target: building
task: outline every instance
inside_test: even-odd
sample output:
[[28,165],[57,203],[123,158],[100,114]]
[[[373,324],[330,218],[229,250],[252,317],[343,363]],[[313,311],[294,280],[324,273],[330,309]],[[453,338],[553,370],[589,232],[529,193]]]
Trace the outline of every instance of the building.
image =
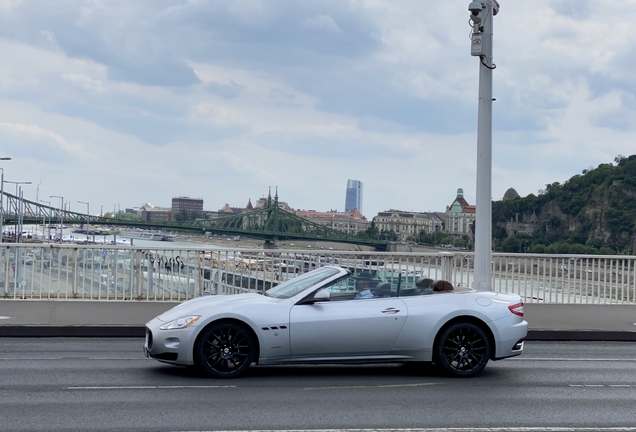
[[227,203],[222,207],[224,208],[219,209],[217,213],[218,217],[231,216],[238,215],[248,211],[246,208],[236,207],[232,207]]
[[348,179],[347,184],[345,206],[345,214],[353,210],[357,210],[361,213],[363,212],[362,205],[363,184],[361,181]]
[[[262,196],[253,206],[254,207],[250,208],[251,204],[251,198],[248,204],[248,210],[257,210],[262,209],[268,207],[268,200],[271,201],[271,197],[267,198]],[[278,207],[283,210],[290,212],[295,211],[286,203],[288,202],[278,201],[276,196],[273,203],[277,203]]]
[[533,214],[528,218],[524,214],[521,222],[519,222],[518,214],[515,215],[515,221],[512,220],[506,223],[506,232],[508,236],[513,235],[521,235],[532,236],[537,229],[538,229],[540,224],[537,215],[533,210]]
[[446,232],[455,238],[465,234],[473,238],[474,235],[473,228],[475,220],[476,208],[474,205],[469,205],[463,196],[463,189],[459,188],[457,191],[457,196],[451,205],[446,207]]
[[141,210],[141,221],[152,222],[170,222],[174,220],[172,212],[170,208],[166,208],[154,207],[150,203],[146,203]]
[[413,212],[409,212],[391,209],[380,213],[372,219],[376,228],[380,231],[393,231],[397,236],[399,241],[406,241],[410,236],[417,237],[422,230],[427,234],[431,234],[439,230],[443,227],[443,220],[435,213]]
[[369,227],[369,222],[359,211],[355,210],[347,213],[329,212],[319,212],[312,210],[307,211],[303,210],[294,212],[299,216],[304,218],[314,223],[349,234],[354,235],[361,231],[365,231]]
[[188,219],[192,219],[197,216],[203,211],[203,199],[199,198],[180,197],[172,198],[172,211],[174,215],[179,214],[186,214]]

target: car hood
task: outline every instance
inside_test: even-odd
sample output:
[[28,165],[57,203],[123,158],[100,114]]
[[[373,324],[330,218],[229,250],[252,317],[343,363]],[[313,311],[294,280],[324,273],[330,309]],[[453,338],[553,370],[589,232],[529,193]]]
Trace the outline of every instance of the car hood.
[[246,305],[254,306],[260,304],[270,304],[279,302],[282,300],[258,294],[251,293],[247,294],[225,295],[204,296],[189,300],[174,307],[157,317],[157,319],[166,322],[185,316],[192,315],[211,315],[214,309],[221,309],[225,312],[229,312]]

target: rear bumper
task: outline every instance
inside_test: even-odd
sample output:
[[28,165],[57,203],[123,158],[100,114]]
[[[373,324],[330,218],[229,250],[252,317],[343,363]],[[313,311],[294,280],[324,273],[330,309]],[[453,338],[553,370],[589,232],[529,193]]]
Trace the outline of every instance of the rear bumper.
[[[499,331],[499,337],[496,346],[496,351],[494,356],[494,360],[498,360],[516,356],[522,354],[524,346],[524,341],[527,336],[528,330],[528,323],[524,320],[507,326],[502,326],[498,325]],[[516,321],[520,318],[516,317]]]

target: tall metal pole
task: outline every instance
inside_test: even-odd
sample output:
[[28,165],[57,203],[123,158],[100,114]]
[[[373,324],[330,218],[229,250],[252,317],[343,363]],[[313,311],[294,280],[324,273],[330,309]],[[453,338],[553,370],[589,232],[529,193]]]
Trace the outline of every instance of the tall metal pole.
[[19,208],[18,219],[19,239],[18,243],[22,243],[23,225],[23,213],[24,209],[23,202],[23,193],[21,185],[19,188]]
[[78,201],[78,203],[82,203],[87,205],[87,221],[86,234],[87,244],[89,240],[90,222],[90,210],[89,203],[87,202]]
[[[475,248],[474,281],[473,286],[478,291],[491,291],[492,229],[492,205],[491,201],[492,193],[492,72],[494,68],[492,43],[493,39],[493,5],[499,6],[496,1],[490,0],[473,1],[469,6],[473,27],[471,55],[479,57],[479,88],[477,154],[476,195]],[[480,8],[478,2],[481,6],[481,11],[474,13]]]
[[[48,233],[48,239],[50,242],[51,237],[50,234],[51,226],[50,228],[52,212],[51,206],[51,202],[50,201],[38,200],[43,203],[47,203],[49,208],[48,210],[49,214]],[[43,231],[43,237],[44,235],[44,229]]]
[[3,241],[3,217],[4,209],[3,205],[4,199],[4,191],[3,187],[4,183],[4,172],[2,168],[0,168],[1,173],[0,178],[0,243],[4,242]]
[[16,200],[15,206],[16,212],[16,217],[14,225],[15,241],[15,243],[20,243],[18,233],[19,225],[20,203],[18,192],[19,183],[15,183],[16,189],[16,194],[15,192]]
[[[0,243],[4,242],[3,241],[3,217],[4,209],[3,205],[4,199],[4,191],[3,187],[4,183],[4,172],[2,168],[0,168],[0,169],[2,173],[0,179]],[[0,157],[0,160],[11,160],[11,158],[9,157]]]
[[2,183],[10,183],[16,185],[16,193],[15,200],[16,198],[15,208],[16,212],[15,233],[15,242],[17,243],[19,238],[18,235],[18,229],[20,229],[20,237],[21,235],[21,225],[20,214],[22,206],[22,201],[21,203],[20,197],[18,193],[18,185],[32,184],[32,182],[22,182],[6,181],[2,178]]
[[63,223],[64,203],[64,198],[61,196],[50,196],[50,198],[60,198],[61,200],[61,205],[60,210],[61,208],[60,221],[60,236],[59,243],[62,243],[63,231]]

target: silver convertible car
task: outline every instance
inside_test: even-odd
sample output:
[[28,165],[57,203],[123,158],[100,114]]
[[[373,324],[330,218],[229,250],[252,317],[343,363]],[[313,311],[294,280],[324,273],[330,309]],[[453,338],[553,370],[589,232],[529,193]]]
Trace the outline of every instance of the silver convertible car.
[[410,283],[400,275],[365,270],[356,274],[349,269],[336,266],[325,266],[289,280],[264,292],[221,296],[205,296],[184,302],[147,323],[144,350],[146,355],[162,362],[178,365],[196,366],[208,375],[221,378],[237,377],[245,373],[251,364],[341,363],[432,362],[452,377],[471,377],[482,371],[489,360],[497,360],[521,354],[528,326],[523,317],[523,303],[518,295],[455,289],[449,282],[420,278]]

